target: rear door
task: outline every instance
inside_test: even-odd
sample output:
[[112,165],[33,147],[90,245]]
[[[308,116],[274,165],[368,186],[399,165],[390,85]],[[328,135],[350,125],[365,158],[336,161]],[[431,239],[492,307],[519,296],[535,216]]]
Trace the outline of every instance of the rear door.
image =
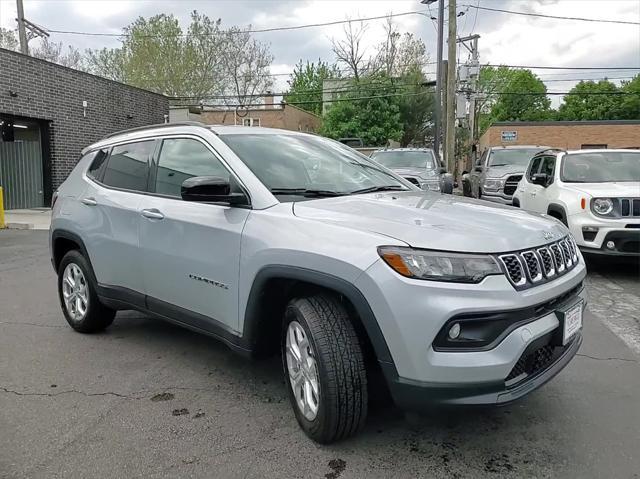
[[183,180],[196,176],[215,176],[229,179],[231,173],[211,147],[198,137],[170,137],[162,141],[150,183],[151,194],[139,203],[142,270],[149,309],[185,321],[199,328],[219,332],[220,328],[233,333],[238,330],[238,287],[241,234],[250,209],[224,205],[182,201],[180,192]]
[[122,288],[139,293],[143,290],[138,236],[139,220],[138,204],[146,192],[150,167],[150,160],[156,145],[155,140],[144,140],[114,146],[107,158],[104,152],[98,154],[86,175],[92,180],[80,200],[84,210],[84,234],[86,238],[86,245],[98,283],[104,286]]

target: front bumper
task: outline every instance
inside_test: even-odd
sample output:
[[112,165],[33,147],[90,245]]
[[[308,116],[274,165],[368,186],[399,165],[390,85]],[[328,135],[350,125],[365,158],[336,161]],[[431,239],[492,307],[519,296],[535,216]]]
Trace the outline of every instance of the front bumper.
[[505,192],[499,191],[495,192],[482,190],[482,194],[481,199],[505,205],[512,205],[513,199],[513,195],[507,195],[503,193]]
[[412,381],[401,378],[397,378],[388,383],[392,397],[397,406],[406,410],[420,411],[431,405],[490,405],[505,404],[519,399],[542,386],[554,377],[568,364],[578,351],[582,343],[582,335],[580,331],[566,347],[562,348],[558,355],[543,368],[513,386],[507,386],[504,381],[491,383],[445,384],[435,384]]
[[[569,216],[568,221],[571,232],[577,244],[583,252],[593,254],[619,256],[640,256],[640,218],[629,218],[607,219],[598,217],[588,212]],[[613,241],[613,248],[608,247],[608,241]]]
[[[584,261],[581,257],[578,265],[558,279],[517,292],[504,276],[488,276],[482,283],[471,285],[423,281],[401,277],[384,263],[376,262],[356,281],[356,286],[368,300],[387,344],[392,362],[380,364],[392,394],[399,405],[403,406],[419,391],[417,405],[429,402],[471,404],[493,404],[514,399],[537,387],[557,373],[575,353],[571,348],[564,357],[566,361],[558,359],[549,369],[556,372],[544,373],[544,380],[531,377],[525,383],[507,386],[505,382],[530,346],[556,333],[561,322],[555,313],[558,307],[582,300],[586,305],[586,293],[580,286],[586,274]],[[452,318],[467,314],[492,314],[498,312],[513,312],[525,308],[536,308],[537,313],[527,317],[532,319],[514,325],[497,344],[492,344],[490,348],[467,351],[435,350],[432,344],[444,325]],[[551,308],[537,308],[560,297],[564,298]]]

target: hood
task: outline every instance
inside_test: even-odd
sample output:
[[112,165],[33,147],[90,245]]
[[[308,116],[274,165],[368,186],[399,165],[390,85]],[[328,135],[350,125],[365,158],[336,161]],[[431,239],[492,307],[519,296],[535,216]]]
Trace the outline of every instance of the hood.
[[408,176],[414,176],[419,177],[425,179],[430,178],[434,178],[437,176],[435,170],[425,168],[425,167],[420,168],[418,167],[399,167],[397,168],[391,168],[392,171],[398,175],[403,177]]
[[640,197],[640,182],[608,182],[604,183],[564,183],[564,186],[575,191],[595,197],[610,197],[614,198],[635,197]]
[[549,219],[537,214],[480,200],[436,193],[411,191],[407,192],[389,192],[321,199],[295,203],[293,209],[296,216],[389,236],[415,247],[448,251],[487,253],[505,252],[539,246],[565,235],[568,230],[556,220]]
[[510,175],[518,174],[523,175],[526,169],[526,166],[518,165],[506,165],[502,166],[492,166],[488,167],[485,171],[486,177],[491,178],[500,178],[505,176]]

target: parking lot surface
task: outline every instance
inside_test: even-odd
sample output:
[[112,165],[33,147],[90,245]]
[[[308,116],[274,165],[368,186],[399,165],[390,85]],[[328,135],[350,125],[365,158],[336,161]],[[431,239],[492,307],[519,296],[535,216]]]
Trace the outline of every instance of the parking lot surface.
[[434,410],[421,417],[407,416],[391,407],[373,410],[361,435],[331,446],[321,446],[309,441],[297,425],[287,399],[278,358],[254,363],[240,358],[214,340],[134,312],[121,312],[107,332],[94,335],[75,334],[66,324],[58,304],[55,275],[51,267],[45,231],[0,231],[0,477],[230,477],[253,478],[303,477],[321,478],[430,477],[589,477],[640,478],[640,280],[637,262],[612,263],[608,259],[591,265],[587,282],[590,303],[584,326],[585,341],[576,359],[549,384],[517,403],[498,408]]

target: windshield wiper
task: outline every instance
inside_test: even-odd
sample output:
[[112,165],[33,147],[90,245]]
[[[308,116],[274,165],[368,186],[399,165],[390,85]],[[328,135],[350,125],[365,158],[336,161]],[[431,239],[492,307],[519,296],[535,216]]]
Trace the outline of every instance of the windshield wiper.
[[330,197],[341,196],[349,194],[345,192],[341,192],[330,190],[312,189],[298,188],[273,188],[269,191],[275,195],[292,195],[308,197]]
[[366,188],[361,189],[350,192],[351,195],[356,194],[361,194],[373,192],[386,191],[408,191],[408,189],[403,186],[399,185],[388,185],[384,186],[377,186]]

